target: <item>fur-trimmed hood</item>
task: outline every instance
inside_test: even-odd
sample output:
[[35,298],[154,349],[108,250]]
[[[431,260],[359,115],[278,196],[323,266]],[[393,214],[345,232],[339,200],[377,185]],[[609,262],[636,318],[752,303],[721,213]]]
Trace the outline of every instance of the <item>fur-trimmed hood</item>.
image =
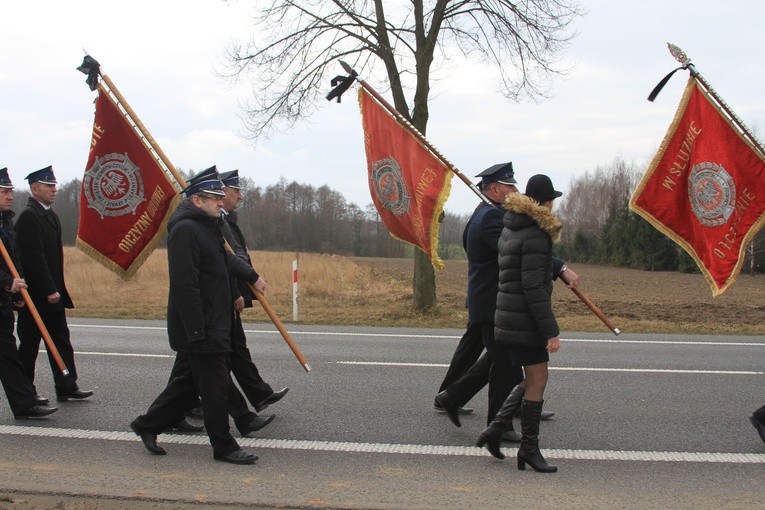
[[504,221],[504,226],[512,230],[516,230],[528,226],[530,222],[537,223],[540,229],[547,233],[554,242],[558,242],[563,225],[557,216],[549,209],[541,205],[534,200],[523,194],[519,193],[511,193],[506,198],[504,202],[504,208],[511,213],[505,216]]

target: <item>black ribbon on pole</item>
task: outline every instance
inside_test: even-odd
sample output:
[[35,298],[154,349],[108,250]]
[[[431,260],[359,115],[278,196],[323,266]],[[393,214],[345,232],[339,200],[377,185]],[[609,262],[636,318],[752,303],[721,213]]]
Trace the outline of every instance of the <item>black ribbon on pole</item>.
[[662,79],[654,88],[651,92],[648,97],[648,101],[653,102],[663,88],[672,76],[679,70],[683,69],[687,69],[692,65],[688,64],[677,68],[673,70]]
[[335,98],[337,98],[337,102],[340,103],[342,94],[346,92],[358,75],[356,71],[352,71],[349,76],[343,76],[341,75],[337,76],[331,80],[331,86],[334,87],[326,97],[327,100],[330,101]]
[[87,75],[86,81],[91,91],[95,91],[98,86],[98,77],[100,73],[100,64],[90,56],[86,55],[83,60],[82,64],[76,69],[79,71]]

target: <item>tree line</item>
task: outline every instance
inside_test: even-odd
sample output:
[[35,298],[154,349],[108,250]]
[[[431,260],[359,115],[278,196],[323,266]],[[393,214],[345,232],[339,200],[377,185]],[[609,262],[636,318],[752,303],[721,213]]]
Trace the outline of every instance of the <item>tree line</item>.
[[[364,257],[413,257],[414,248],[391,237],[372,203],[362,207],[347,201],[342,194],[326,185],[317,187],[283,179],[269,186],[256,186],[251,179],[242,178],[244,200],[239,209],[239,224],[252,250],[324,253]],[[555,205],[555,210],[564,223],[561,242],[556,248],[558,256],[568,261],[626,267],[654,271],[665,270],[687,272],[699,271],[696,264],[685,251],[639,216],[628,210],[629,199],[645,169],[617,158],[610,164],[573,178],[566,194]],[[76,179],[59,186],[54,208],[61,219],[63,242],[67,245],[74,245],[78,224],[81,181]],[[442,217],[439,234],[439,255],[444,260],[465,258],[462,242],[462,233],[471,214],[445,213]],[[765,273],[765,228],[747,246],[743,272]],[[17,189],[13,208],[18,213],[25,205],[30,194],[27,190]],[[193,172],[181,172],[190,177]]]

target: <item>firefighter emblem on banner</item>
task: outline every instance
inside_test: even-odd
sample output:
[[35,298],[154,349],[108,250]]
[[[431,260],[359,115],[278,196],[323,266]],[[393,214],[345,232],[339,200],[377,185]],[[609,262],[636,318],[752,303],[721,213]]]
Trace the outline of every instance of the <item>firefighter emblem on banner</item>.
[[392,158],[385,158],[376,162],[373,166],[370,178],[372,182],[374,191],[380,204],[394,215],[398,217],[405,215],[409,211],[410,197],[404,181],[401,169],[397,162]]
[[704,162],[694,166],[689,174],[688,189],[692,210],[701,224],[710,227],[722,225],[727,222],[734,210],[736,201],[736,195],[735,182],[722,166],[712,162]]
[[109,216],[120,216],[130,213],[135,214],[138,205],[145,200],[143,182],[140,177],[139,169],[130,159],[127,153],[110,153],[96,159],[93,166],[84,174],[83,191],[88,203],[88,207],[96,210],[102,217]]

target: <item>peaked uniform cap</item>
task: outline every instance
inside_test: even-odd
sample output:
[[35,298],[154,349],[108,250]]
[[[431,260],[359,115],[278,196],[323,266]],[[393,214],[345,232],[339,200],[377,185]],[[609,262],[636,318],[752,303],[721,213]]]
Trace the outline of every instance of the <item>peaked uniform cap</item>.
[[242,187],[240,182],[240,178],[238,173],[238,169],[221,173],[220,174],[220,179],[224,186],[227,187],[238,190],[243,188]]
[[481,178],[481,186],[482,188],[492,183],[497,182],[504,184],[512,185],[517,184],[517,182],[514,177],[514,172],[511,161],[507,163],[496,164],[490,167],[475,176]]
[[30,185],[36,182],[50,185],[57,184],[55,176],[53,172],[52,166],[49,166],[31,173],[25,177]]
[[219,177],[216,166],[212,166],[200,172],[189,180],[187,183],[187,187],[182,191],[187,198],[197,193],[203,192],[214,195],[225,196],[225,192],[223,190],[223,185]]
[[3,167],[0,171],[0,188],[14,189],[14,185],[12,183],[8,174],[8,169]]

